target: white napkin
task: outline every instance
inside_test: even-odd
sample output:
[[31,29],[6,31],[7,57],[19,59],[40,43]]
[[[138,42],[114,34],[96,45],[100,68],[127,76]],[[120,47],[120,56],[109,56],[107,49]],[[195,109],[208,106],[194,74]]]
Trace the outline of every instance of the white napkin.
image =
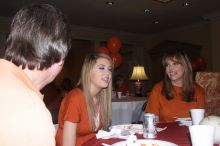
[[122,136],[121,132],[122,134],[122,130],[120,129],[111,129],[111,131],[109,132],[103,130],[99,130],[97,134],[96,135],[97,140],[98,139],[102,138],[102,139],[117,138],[123,138],[120,136]]
[[105,131],[103,130],[99,130],[97,134],[96,133],[96,138],[99,139],[105,137],[107,137],[111,135],[110,132]]
[[139,146],[141,145],[136,143],[137,139],[138,138],[134,135],[130,135],[126,141],[126,146]]

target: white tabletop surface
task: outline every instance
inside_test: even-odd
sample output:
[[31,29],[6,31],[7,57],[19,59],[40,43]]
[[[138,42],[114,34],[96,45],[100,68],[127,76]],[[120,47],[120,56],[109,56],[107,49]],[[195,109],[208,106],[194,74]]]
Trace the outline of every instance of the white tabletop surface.
[[112,102],[112,122],[111,126],[112,125],[129,124],[133,122],[136,122],[142,120],[142,114],[143,114],[141,109],[142,109],[143,104],[145,103],[147,98],[145,97],[129,97],[127,98],[117,99],[113,99]]

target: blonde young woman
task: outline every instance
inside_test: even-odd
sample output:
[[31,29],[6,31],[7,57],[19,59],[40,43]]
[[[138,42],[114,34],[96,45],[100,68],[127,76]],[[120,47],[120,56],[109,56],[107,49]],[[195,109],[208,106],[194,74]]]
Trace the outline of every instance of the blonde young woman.
[[107,129],[110,123],[111,117],[111,101],[112,79],[112,62],[111,58],[107,55],[102,53],[93,53],[95,54],[90,54],[85,58],[81,73],[81,77],[79,82],[78,87],[69,92],[64,98],[61,105],[58,122],[59,126],[56,137],[57,146],[80,146],[87,141],[95,136],[96,132],[100,129]]
[[148,103],[145,112],[155,113],[159,118],[159,122],[174,122],[178,118],[182,118],[189,117],[189,110],[192,108],[204,108],[205,98],[204,90],[197,84],[193,81],[192,68],[188,57],[185,53],[179,52],[175,52],[164,55],[162,59],[162,62],[165,72],[164,80],[158,83],[154,86],[150,95],[148,99]]

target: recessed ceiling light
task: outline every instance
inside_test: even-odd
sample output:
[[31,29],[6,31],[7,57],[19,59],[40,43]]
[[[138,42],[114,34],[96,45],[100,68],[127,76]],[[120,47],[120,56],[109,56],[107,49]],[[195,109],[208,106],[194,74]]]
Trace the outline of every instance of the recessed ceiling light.
[[109,1],[105,3],[110,6],[114,5],[114,2],[113,1]]
[[143,11],[148,14],[149,12],[150,14],[151,10],[147,8]]
[[159,21],[157,20],[153,23],[155,24],[159,24]]
[[186,7],[190,5],[190,4],[191,3],[187,2],[185,3],[184,4],[185,8]]
[[173,0],[154,0],[162,3],[168,3],[172,1]]

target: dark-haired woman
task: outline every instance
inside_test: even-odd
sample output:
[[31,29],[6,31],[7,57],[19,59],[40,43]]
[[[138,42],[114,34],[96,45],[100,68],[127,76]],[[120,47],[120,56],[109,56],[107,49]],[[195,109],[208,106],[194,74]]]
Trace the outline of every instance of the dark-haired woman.
[[148,99],[148,103],[145,112],[153,113],[159,116],[159,122],[174,122],[177,118],[181,118],[190,117],[189,110],[193,108],[204,108],[205,98],[204,90],[197,83],[193,82],[192,69],[188,56],[184,53],[178,52],[168,54],[164,55],[162,59],[162,64],[165,70],[164,80],[158,83],[154,86],[150,95]]

